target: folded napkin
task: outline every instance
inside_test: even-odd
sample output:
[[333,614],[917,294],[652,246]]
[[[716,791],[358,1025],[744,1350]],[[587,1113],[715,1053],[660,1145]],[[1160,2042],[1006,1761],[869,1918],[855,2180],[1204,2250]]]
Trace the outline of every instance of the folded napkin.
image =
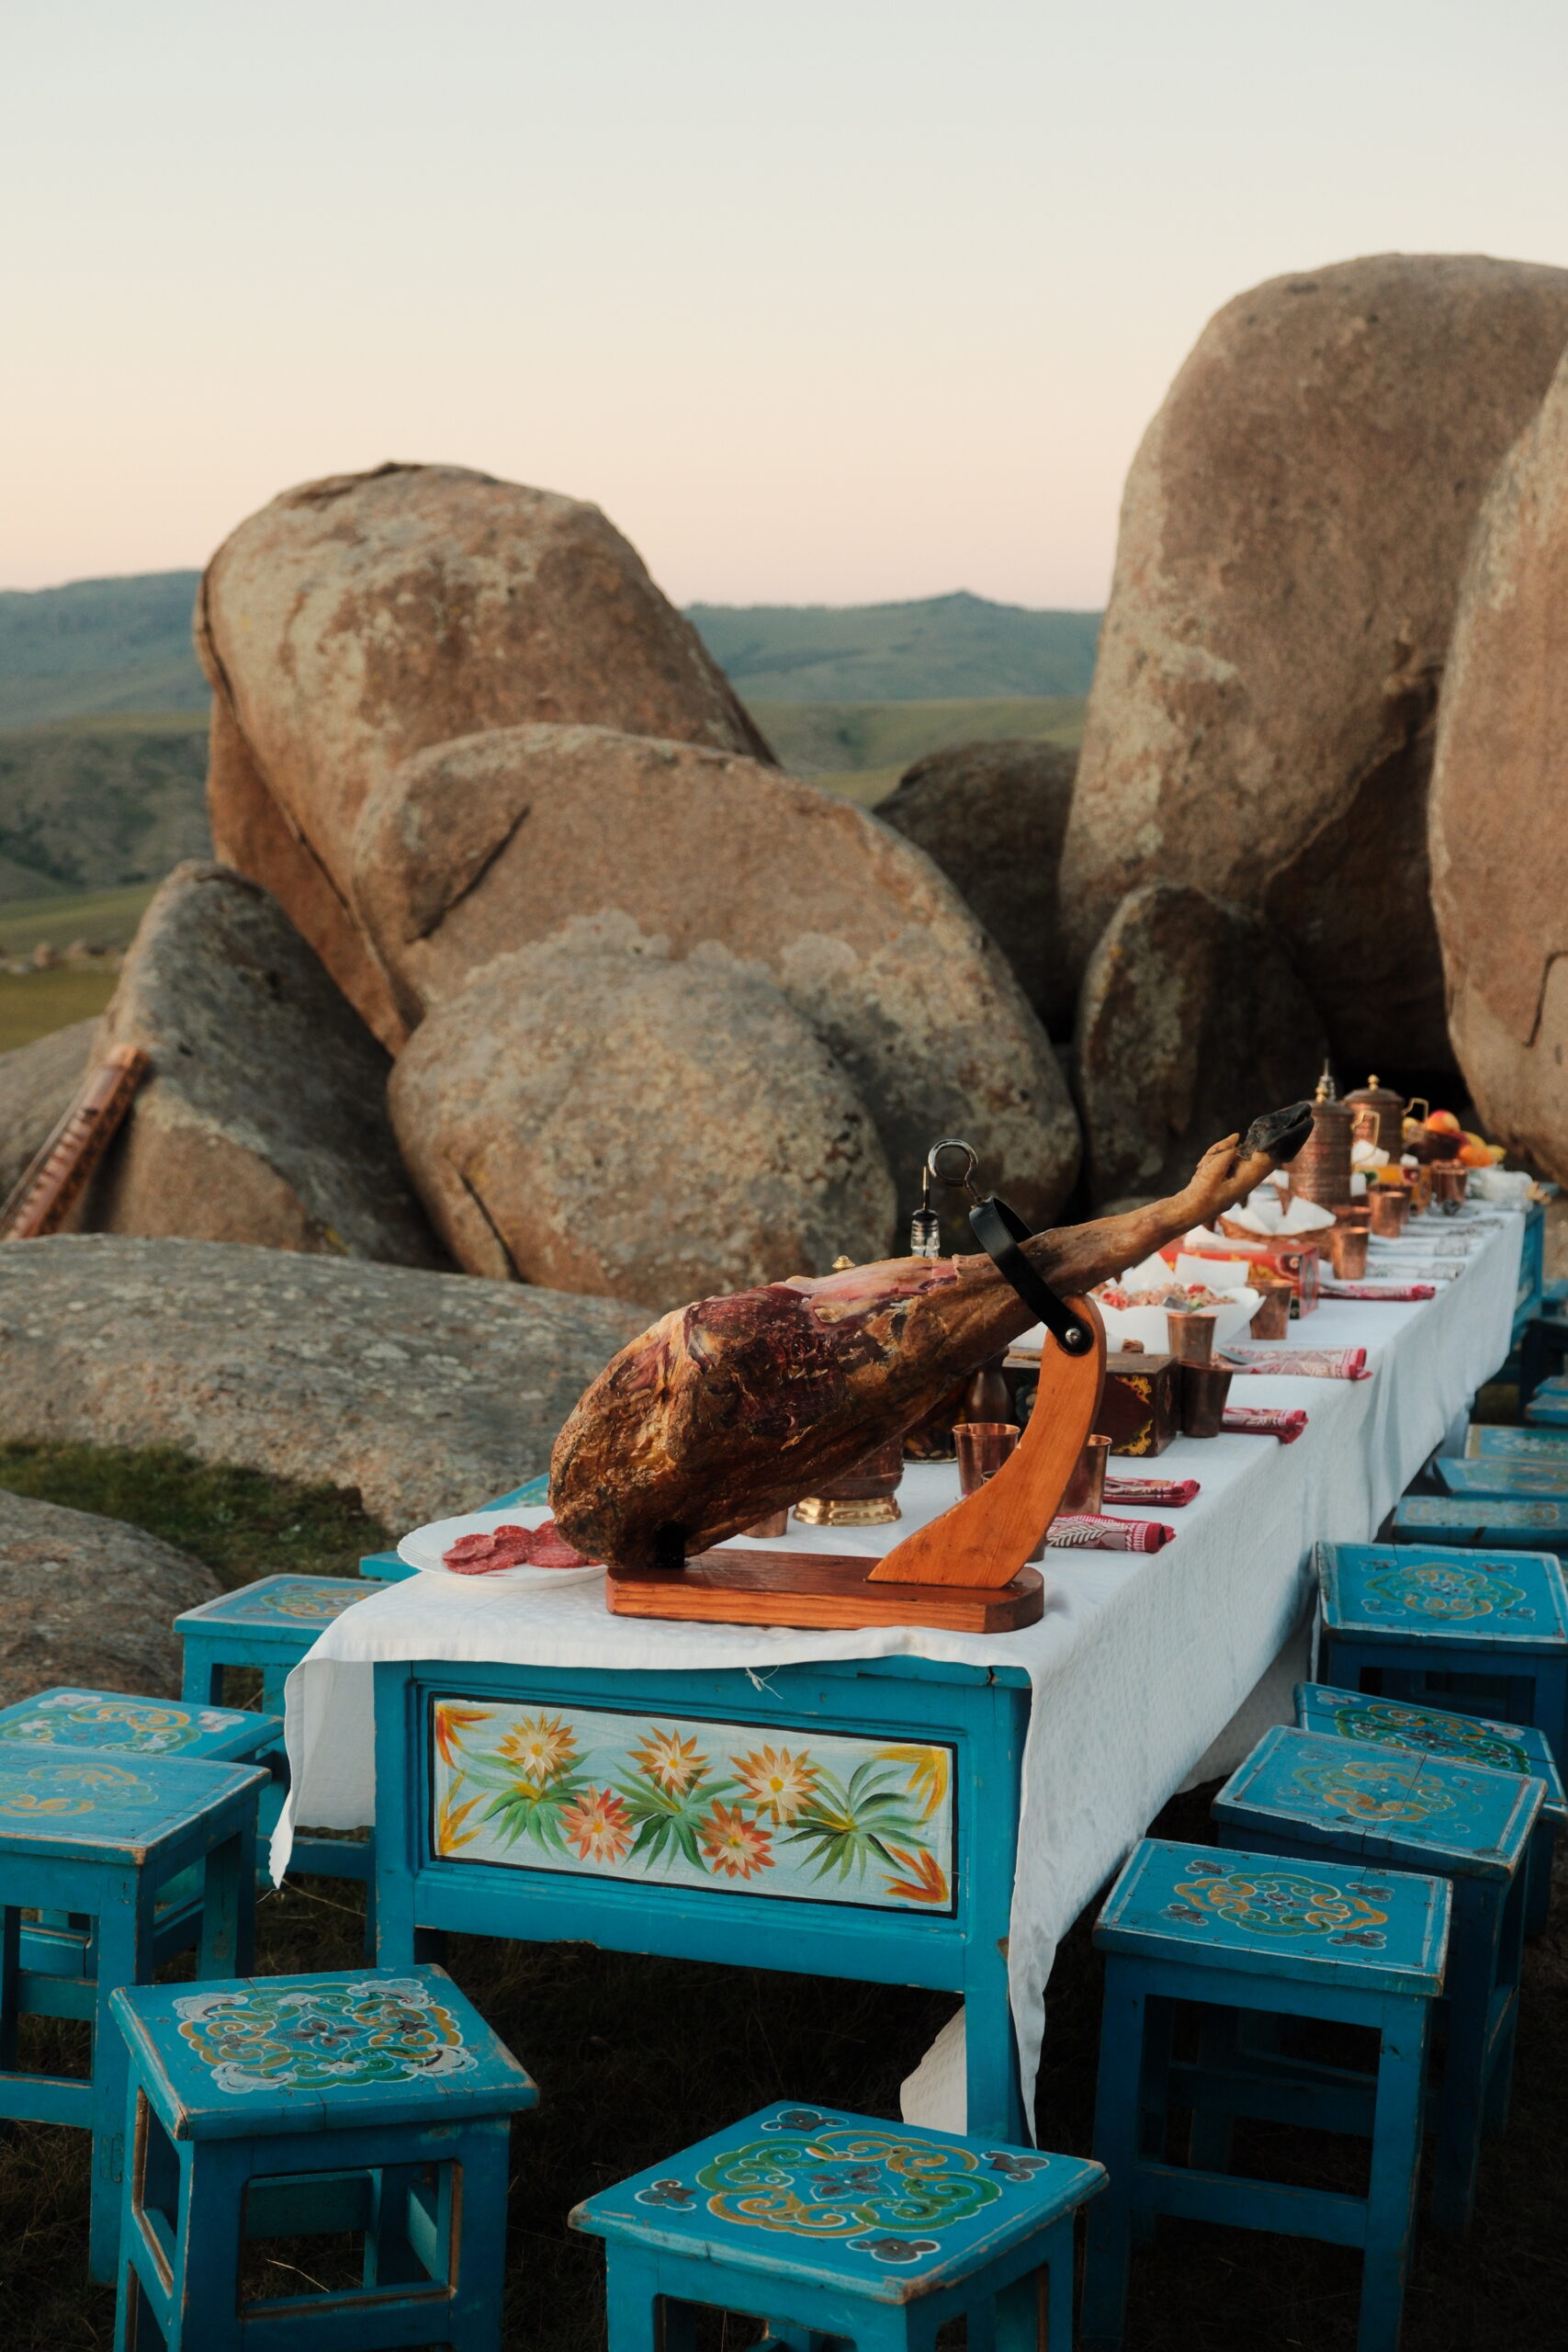
[[1224,1433],[1246,1433],[1275,1436],[1283,1444],[1292,1443],[1305,1430],[1309,1418],[1302,1408],[1276,1409],[1235,1407],[1227,1408],[1223,1416],[1222,1429]]
[[1194,1499],[1201,1491],[1200,1482],[1194,1479],[1124,1478],[1107,1476],[1104,1486],[1104,1500],[1116,1503],[1183,1507]]
[[1388,1282],[1332,1283],[1320,1285],[1320,1297],[1330,1299],[1402,1303],[1428,1300],[1435,1295],[1435,1284],[1430,1283],[1398,1283]]
[[1233,1346],[1215,1357],[1227,1368],[1236,1372],[1282,1376],[1333,1378],[1358,1380],[1372,1376],[1366,1369],[1366,1348],[1273,1350]]
[[1053,1522],[1046,1536],[1047,1548],[1085,1548],[1146,1553],[1158,1550],[1174,1537],[1175,1530],[1157,1521],[1127,1521],[1089,1515],[1058,1516]]

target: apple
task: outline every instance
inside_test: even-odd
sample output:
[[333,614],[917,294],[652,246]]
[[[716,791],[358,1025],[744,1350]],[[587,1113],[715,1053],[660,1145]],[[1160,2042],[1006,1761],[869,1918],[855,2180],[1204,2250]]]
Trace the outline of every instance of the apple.
[[1455,1114],[1444,1110],[1429,1112],[1426,1124],[1429,1131],[1449,1135],[1461,1135],[1463,1131]]

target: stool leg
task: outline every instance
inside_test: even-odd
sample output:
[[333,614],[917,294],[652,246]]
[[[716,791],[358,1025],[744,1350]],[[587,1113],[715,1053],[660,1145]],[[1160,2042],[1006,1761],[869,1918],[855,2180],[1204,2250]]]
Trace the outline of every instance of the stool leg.
[[658,2274],[655,2263],[637,2249],[610,2241],[606,2245],[607,2352],[682,2352],[679,2328],[672,2336],[663,2313],[660,2312]]
[[[452,2249],[458,2295],[446,2327],[455,2352],[502,2352],[511,2119],[505,2114],[463,2127],[456,2155],[462,2168],[457,2243]],[[444,2218],[452,2216],[456,2184],[450,2165],[443,2174],[442,2208]]]
[[1092,2153],[1109,2172],[1108,2188],[1094,2199],[1088,2216],[1081,2332],[1083,2352],[1117,2352],[1123,2334],[1138,2154],[1145,2002],[1137,1972],[1111,1954],[1106,1970]]
[[1454,1900],[1447,1979],[1447,2037],[1441,2096],[1438,2104],[1430,2210],[1434,2225],[1458,2234],[1468,2232],[1472,2213],[1485,2086],[1490,2005],[1496,1967],[1501,1907],[1493,1891],[1473,1881],[1453,1881]]
[[0,2072],[16,2072],[17,2065],[17,2036],[21,1914],[18,1905],[4,1905],[0,1907]]
[[1526,1934],[1531,1937],[1543,1932],[1549,1924],[1551,1900],[1551,1885],[1555,1839],[1555,1825],[1542,1819],[1532,1835],[1527,1865]]
[[1421,2143],[1421,2103],[1428,2020],[1425,2000],[1393,2003],[1382,2031],[1371,2156],[1358,2352],[1396,2352],[1414,2220]]
[[1044,2239],[1046,2338],[1047,2352],[1072,2352],[1073,2346],[1075,2216],[1071,2211],[1052,2225]]
[[[1150,1996],[1145,2007],[1143,2063],[1141,2070],[1139,2145],[1144,2155],[1163,2163],[1166,2153],[1168,2070],[1173,2052],[1175,2003],[1162,1996]],[[1154,2241],[1157,2218],[1152,2211],[1137,2211],[1133,2217],[1132,2230],[1134,2245],[1146,2245]]]
[[1015,2281],[994,2298],[996,2352],[1040,2352],[1043,2309],[1043,2275],[1038,2271]]
[[239,2289],[244,2241],[243,2219],[250,2155],[245,2142],[209,2141],[197,2144],[187,2167],[175,2256],[172,2303],[175,2316],[166,2352],[241,2352],[247,2324],[239,2316]]
[[132,1873],[118,1883],[106,1881],[104,1906],[97,1916],[97,1965],[92,2044],[93,2131],[91,2208],[89,2232],[89,2276],[100,2283],[111,2283],[117,2277],[129,2075],[127,2047],[108,2007],[109,1996],[118,1987],[150,1981],[152,1971],[152,1903]]

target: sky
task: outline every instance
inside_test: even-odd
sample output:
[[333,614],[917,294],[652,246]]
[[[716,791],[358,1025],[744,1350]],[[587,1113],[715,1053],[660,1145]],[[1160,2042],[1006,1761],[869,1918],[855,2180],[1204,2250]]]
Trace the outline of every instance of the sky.
[[1139,437],[1207,316],[1260,279],[1380,250],[1481,252],[1568,266],[1568,8],[1555,0],[0,0],[0,587],[197,565],[244,515],[290,483],[394,458],[462,463],[598,502],[678,602],[855,604],[967,590],[1029,606],[1099,607],[1108,590],[1122,482]]

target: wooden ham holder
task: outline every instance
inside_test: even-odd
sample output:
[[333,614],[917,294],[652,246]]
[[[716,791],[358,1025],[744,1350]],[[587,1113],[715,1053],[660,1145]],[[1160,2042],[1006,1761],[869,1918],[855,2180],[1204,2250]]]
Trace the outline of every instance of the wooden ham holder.
[[1105,1368],[1104,1329],[1091,1300],[1061,1301],[1029,1266],[1016,1244],[1029,1236],[1013,1213],[994,1199],[977,1204],[970,1217],[979,1239],[1047,1328],[1034,1406],[1014,1453],[984,1486],[874,1561],[852,1554],[717,1549],[691,1556],[682,1566],[606,1570],[606,1599],[612,1613],[673,1620],[840,1629],[916,1624],[967,1633],[999,1634],[1033,1623],[1044,1612],[1044,1579],[1026,1564],[1055,1517],[1097,1415]]

